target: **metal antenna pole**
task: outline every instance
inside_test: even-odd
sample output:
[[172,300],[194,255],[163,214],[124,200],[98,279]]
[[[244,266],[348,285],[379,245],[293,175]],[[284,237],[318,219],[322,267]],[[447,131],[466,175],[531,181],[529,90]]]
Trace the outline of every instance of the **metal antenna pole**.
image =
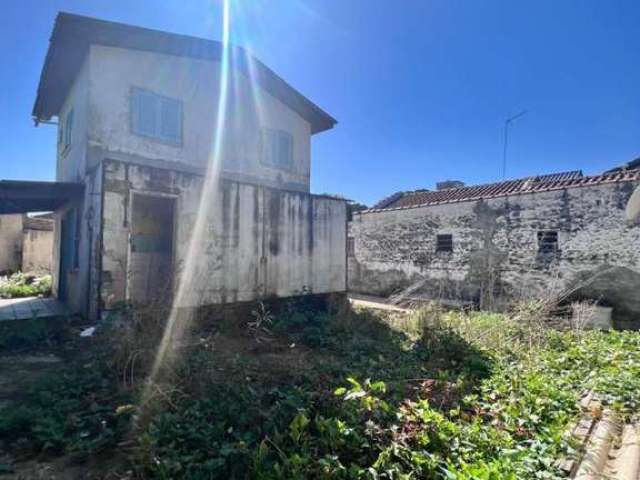
[[519,113],[511,117],[510,117],[505,120],[504,129],[503,157],[502,168],[502,177],[504,181],[506,178],[507,154],[508,142],[508,138],[509,128],[512,122],[526,114],[528,111],[524,110]]

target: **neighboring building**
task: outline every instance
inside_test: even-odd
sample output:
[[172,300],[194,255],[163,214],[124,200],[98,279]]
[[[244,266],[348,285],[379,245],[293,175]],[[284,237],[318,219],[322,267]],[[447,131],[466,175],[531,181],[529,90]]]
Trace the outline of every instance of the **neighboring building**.
[[[6,184],[4,195],[21,196],[23,205],[57,203],[54,291],[71,309],[94,318],[123,302],[145,303],[174,289],[188,259],[191,236],[200,226],[204,234],[197,244],[198,259],[188,276],[199,279],[190,287],[181,307],[239,302],[311,292],[320,294],[346,291],[346,202],[310,193],[310,136],[332,128],[336,121],[242,49],[231,47],[226,124],[220,145],[214,145],[222,78],[223,46],[218,42],[61,13],[57,18],[44,65],[33,112],[36,122],[45,123],[56,116],[58,125],[57,181],[31,190],[39,197],[28,196],[17,184]],[[221,161],[213,166],[213,148],[219,149]],[[203,195],[205,208],[198,212]]]
[[27,272],[51,272],[52,268],[53,242],[54,236],[54,220],[50,214],[31,216],[23,214],[12,214],[10,215],[0,215],[0,273],[13,273],[18,271]]
[[13,214],[11,215],[0,215],[0,273],[4,274],[18,271],[21,269],[22,261],[23,225],[23,214]]
[[54,241],[54,228],[55,222],[52,214],[30,216],[26,215],[23,218],[22,270],[24,272],[43,272],[52,273],[52,268]]
[[387,296],[394,295],[434,299],[499,309],[512,300],[564,293],[566,298],[592,298],[614,307],[614,319],[621,324],[635,320],[640,321],[640,226],[625,220],[625,208],[634,190],[640,183],[640,169],[621,169],[598,176],[584,176],[577,171],[468,187],[457,185],[435,191],[398,192],[367,211],[354,213],[349,229],[349,289],[357,292]]

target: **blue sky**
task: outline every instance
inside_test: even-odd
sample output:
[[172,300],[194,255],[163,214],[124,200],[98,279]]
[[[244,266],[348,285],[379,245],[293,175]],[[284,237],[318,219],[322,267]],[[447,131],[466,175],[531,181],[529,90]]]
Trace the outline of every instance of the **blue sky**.
[[[232,34],[236,42],[252,50],[255,55],[339,121],[335,129],[313,137],[312,191],[338,193],[368,204],[398,190],[433,187],[434,182],[452,177],[473,184],[501,179],[502,133],[504,119],[525,109],[529,112],[512,126],[507,174],[508,178],[576,168],[593,174],[640,156],[640,3],[636,0],[538,0],[534,1],[446,0],[234,0]],[[115,0],[26,0],[5,3],[0,21],[0,59],[0,178],[53,180],[55,164],[55,127],[33,127],[30,113],[55,14],[61,10],[182,33],[220,39],[220,3],[211,0],[167,1]]]

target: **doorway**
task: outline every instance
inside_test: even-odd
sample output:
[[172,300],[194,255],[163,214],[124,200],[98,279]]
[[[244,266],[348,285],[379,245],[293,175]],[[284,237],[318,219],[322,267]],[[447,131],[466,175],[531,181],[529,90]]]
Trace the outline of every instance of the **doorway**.
[[139,194],[134,194],[132,200],[132,217],[130,239],[128,297],[130,302],[137,305],[171,301],[173,288],[174,220],[175,208],[175,199],[170,197],[164,197]]
[[78,223],[79,216],[77,208],[71,208],[64,213],[61,220],[60,245],[60,254],[58,284],[58,299],[63,302],[68,302],[69,298],[69,276],[72,271],[78,267],[79,221]]

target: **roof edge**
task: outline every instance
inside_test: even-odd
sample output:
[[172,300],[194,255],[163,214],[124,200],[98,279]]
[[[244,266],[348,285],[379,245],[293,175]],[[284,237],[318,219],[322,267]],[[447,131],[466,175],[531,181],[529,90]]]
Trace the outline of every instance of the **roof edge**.
[[[580,178],[571,180],[543,182],[536,182],[533,186],[537,187],[524,190],[503,193],[485,196],[482,195],[473,197],[430,202],[418,204],[384,208],[372,208],[356,212],[354,214],[363,214],[404,210],[459,203],[472,202],[488,199],[500,198],[562,190],[570,188],[578,188],[595,186],[605,184],[640,181],[640,169],[638,170],[624,171],[592,176],[584,176]],[[526,179],[512,180],[511,182],[521,181]]]
[[[44,105],[44,92],[49,82],[59,81],[66,92],[59,94],[66,96],[72,82],[51,78],[53,65],[60,44],[64,44],[65,38],[73,37],[74,52],[65,51],[65,55],[85,56],[85,48],[93,44],[159,53],[169,55],[215,60],[221,60],[222,45],[219,41],[117,22],[60,11],[56,16],[47,51],[42,68],[32,112],[35,123],[50,119],[60,107],[47,109]],[[257,81],[264,90],[278,99],[310,123],[312,135],[331,129],[338,123],[336,119],[326,112],[289,84],[281,77],[241,46],[231,45],[231,58],[235,68],[246,75],[251,76],[253,70],[256,74]],[[121,35],[124,30],[129,35]],[[74,79],[78,71],[73,72]]]

